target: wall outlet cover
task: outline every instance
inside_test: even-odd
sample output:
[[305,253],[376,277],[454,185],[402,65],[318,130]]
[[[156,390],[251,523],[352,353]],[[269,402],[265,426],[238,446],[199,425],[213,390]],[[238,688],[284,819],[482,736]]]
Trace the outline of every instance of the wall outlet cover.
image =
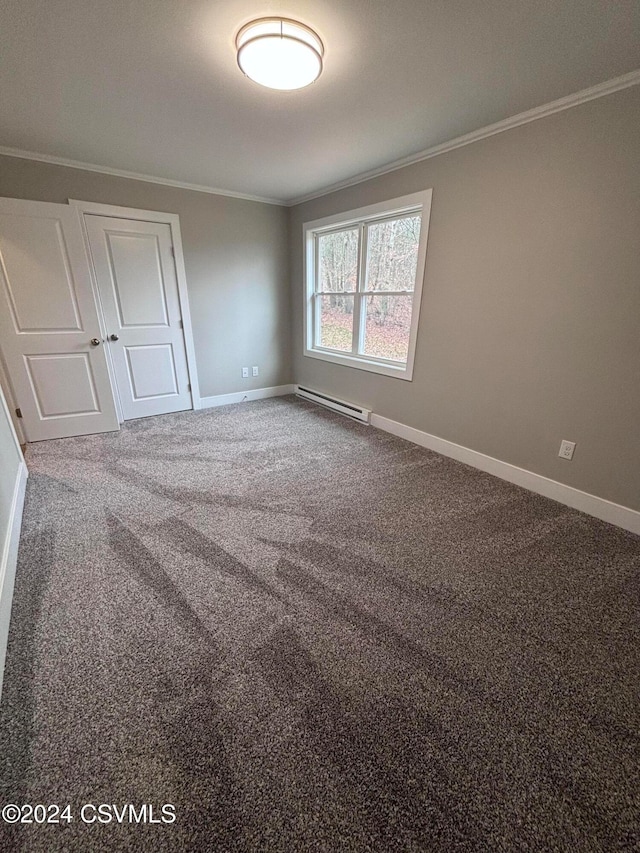
[[562,440],[560,448],[558,455],[559,457],[567,460],[571,460],[573,456],[576,444],[577,443],[565,440]]
[[244,378],[248,378],[249,376],[249,371],[248,367],[243,367],[242,370],[242,377]]

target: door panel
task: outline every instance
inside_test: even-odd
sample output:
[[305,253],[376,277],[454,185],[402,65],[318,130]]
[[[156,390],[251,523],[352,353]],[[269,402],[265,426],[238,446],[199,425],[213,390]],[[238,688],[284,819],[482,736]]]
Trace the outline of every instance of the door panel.
[[131,390],[134,400],[142,400],[146,398],[174,395],[179,393],[173,349],[172,344],[159,344],[125,348],[129,370]]
[[66,353],[33,355],[25,356],[27,371],[41,419],[64,417],[69,414],[86,415],[98,412],[98,403],[96,389],[88,354],[83,352],[74,354]]
[[133,235],[104,231],[109,253],[111,279],[121,328],[132,327],[148,327],[169,326],[159,241],[157,234],[147,235],[141,234]]
[[[22,412],[26,439],[33,441],[115,430],[119,428],[90,277],[90,271],[77,212],[68,206],[11,199],[0,199],[0,334],[2,353],[16,401]],[[99,342],[97,347],[90,343],[95,337]]]
[[2,254],[5,282],[16,331],[23,334],[47,332],[52,333],[82,330],[77,302],[73,276],[60,220],[50,218],[32,218],[0,214],[0,232],[2,236]]
[[192,408],[177,281],[172,251],[171,227],[167,224],[115,218],[94,214],[84,214],[107,331],[108,345],[112,358],[124,419],[130,419]]

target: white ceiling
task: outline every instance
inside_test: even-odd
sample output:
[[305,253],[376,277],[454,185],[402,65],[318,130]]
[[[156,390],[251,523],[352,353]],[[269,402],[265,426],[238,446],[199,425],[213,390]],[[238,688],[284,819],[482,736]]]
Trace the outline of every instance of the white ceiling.
[[[287,0],[2,0],[0,11],[0,145],[284,202],[307,194],[640,67],[640,0]],[[319,81],[306,89],[287,93],[263,89],[245,78],[237,67],[233,39],[240,26],[255,17],[275,14],[293,17],[315,28],[325,43],[325,70]]]

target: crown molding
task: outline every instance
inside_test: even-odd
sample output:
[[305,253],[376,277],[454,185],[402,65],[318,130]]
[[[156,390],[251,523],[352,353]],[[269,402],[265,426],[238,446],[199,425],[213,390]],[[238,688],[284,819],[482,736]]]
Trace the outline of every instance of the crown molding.
[[284,202],[280,200],[225,190],[204,185],[195,184],[139,173],[78,161],[62,157],[8,147],[0,146],[0,155],[46,163],[71,168],[156,184],[181,189],[211,194],[272,205],[283,206]]
[[292,207],[386,174],[402,168],[443,154],[509,130],[627,88],[640,84],[640,69],[510,117],[427,149],[329,186],[324,189],[294,198],[286,202],[286,206]]

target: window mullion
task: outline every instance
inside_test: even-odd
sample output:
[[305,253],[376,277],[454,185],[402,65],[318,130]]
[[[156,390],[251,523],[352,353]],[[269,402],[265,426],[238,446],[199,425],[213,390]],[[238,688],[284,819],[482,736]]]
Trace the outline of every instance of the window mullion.
[[318,302],[320,298],[317,294],[321,290],[320,273],[319,241],[317,233],[314,236],[314,280],[313,285],[312,308],[313,316],[312,318],[313,328],[312,338],[314,347],[319,345],[321,341],[320,330],[320,316],[321,314]]
[[379,289],[377,290],[368,290],[366,295],[373,296],[407,296],[412,297],[415,291],[411,290],[389,290]]
[[355,355],[361,354],[364,346],[364,341],[366,310],[365,302],[366,272],[367,240],[367,232],[366,223],[360,223],[359,228],[359,245],[358,266],[357,291],[354,297],[354,328],[352,353]]

